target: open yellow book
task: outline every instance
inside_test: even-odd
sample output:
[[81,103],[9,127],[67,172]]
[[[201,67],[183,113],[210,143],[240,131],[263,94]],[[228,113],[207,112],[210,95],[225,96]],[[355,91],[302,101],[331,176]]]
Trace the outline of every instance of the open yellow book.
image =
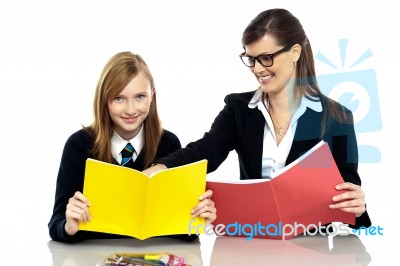
[[[189,211],[199,202],[198,197],[205,192],[207,160],[203,160],[182,166],[163,170],[154,174],[150,177],[136,170],[87,158],[83,193],[89,200],[91,204],[90,209],[92,220],[84,224],[79,225],[80,230],[92,231],[131,236],[142,240],[154,236],[181,234],[188,234],[189,223],[192,219]],[[205,224],[204,218],[196,218],[191,225],[196,227],[191,234],[202,233],[202,229],[196,232],[196,228],[203,229]]]

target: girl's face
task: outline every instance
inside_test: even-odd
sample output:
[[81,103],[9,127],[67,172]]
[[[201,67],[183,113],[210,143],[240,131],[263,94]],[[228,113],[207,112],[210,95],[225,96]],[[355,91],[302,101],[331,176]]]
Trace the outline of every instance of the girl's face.
[[[295,74],[295,65],[294,63],[297,59],[297,46],[294,46],[273,56],[273,65],[268,67],[262,66],[256,59],[254,67],[249,67],[250,71],[253,72],[262,90],[266,93],[278,94],[284,90],[290,88],[289,84],[294,84]],[[275,40],[272,36],[265,35],[259,40],[251,44],[245,46],[245,55],[253,57],[256,57],[262,54],[272,54],[280,50],[285,47],[277,45]]]
[[150,86],[150,81],[140,72],[137,76],[130,81],[125,88],[121,91],[119,95],[108,101],[108,109],[110,117],[113,122],[114,129],[123,139],[128,140],[136,136],[140,130],[143,122],[148,115],[154,91]]

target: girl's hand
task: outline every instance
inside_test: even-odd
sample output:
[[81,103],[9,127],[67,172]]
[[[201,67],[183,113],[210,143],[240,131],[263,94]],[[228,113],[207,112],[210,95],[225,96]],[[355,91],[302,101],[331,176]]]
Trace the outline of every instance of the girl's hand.
[[70,198],[66,208],[66,220],[65,229],[68,235],[75,235],[79,231],[79,227],[78,227],[80,222],[86,223],[87,221],[91,220],[91,216],[89,210],[90,203],[88,200],[81,192],[77,191],[74,196]]
[[202,194],[199,198],[200,202],[191,210],[192,218],[199,217],[203,217],[206,219],[206,223],[212,223],[216,218],[216,211],[217,211],[214,205],[214,203],[211,199],[213,193],[211,190],[207,190],[206,192]]

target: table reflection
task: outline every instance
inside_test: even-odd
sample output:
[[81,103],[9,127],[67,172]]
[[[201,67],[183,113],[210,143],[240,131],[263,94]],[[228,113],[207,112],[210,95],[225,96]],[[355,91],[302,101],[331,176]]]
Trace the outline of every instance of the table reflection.
[[211,257],[211,266],[228,265],[324,265],[368,265],[371,261],[371,257],[357,235],[338,235],[330,237],[318,235],[316,236],[298,236],[290,240],[274,240],[253,238],[251,241],[241,237],[218,237],[215,242]]
[[47,243],[52,256],[53,266],[69,266],[82,265],[87,266],[94,265],[103,258],[117,252],[147,253],[166,252],[175,254],[184,258],[186,262],[193,266],[198,266],[202,265],[199,239],[192,242],[186,242],[181,240],[169,238],[153,238],[142,241],[135,239],[115,239],[93,240],[88,240],[73,244],[50,241]]

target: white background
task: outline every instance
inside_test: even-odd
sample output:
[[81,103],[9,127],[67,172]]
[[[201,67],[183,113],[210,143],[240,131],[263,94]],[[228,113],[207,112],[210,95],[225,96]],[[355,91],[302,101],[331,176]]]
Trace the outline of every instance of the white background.
[[[127,50],[143,55],[155,77],[160,114],[165,128],[177,134],[183,145],[200,137],[208,130],[214,118],[223,107],[223,98],[227,93],[254,90],[257,86],[256,81],[240,61],[238,54],[242,52],[241,35],[246,25],[262,10],[277,7],[286,8],[301,20],[315,52],[320,51],[340,67],[338,39],[348,39],[348,60],[353,61],[369,48],[374,55],[353,70],[372,69],[376,71],[383,128],[379,131],[359,136],[362,142],[380,148],[382,159],[380,163],[371,164],[361,163],[359,167],[367,199],[369,212],[374,224],[384,228],[384,236],[370,236],[361,238],[372,258],[372,265],[382,265],[385,258],[389,261],[397,258],[394,245],[399,234],[397,230],[399,195],[396,185],[398,177],[398,160],[395,152],[399,147],[397,133],[399,84],[398,79],[399,59],[397,43],[394,39],[398,27],[400,10],[396,1],[281,1],[277,2],[248,0],[244,1],[191,0],[103,1],[28,1],[2,0],[0,4],[0,187],[0,237],[8,248],[6,260],[26,251],[19,248],[22,242],[29,245],[32,252],[47,249],[48,236],[47,225],[52,212],[56,179],[63,146],[69,135],[92,122],[92,104],[96,83],[103,66],[111,56],[118,52]],[[236,154],[232,153],[227,160],[210,178],[225,179],[238,179],[238,168]],[[317,74],[339,73],[346,70],[330,68],[316,61]],[[50,258],[50,253],[46,250],[41,256]]]

